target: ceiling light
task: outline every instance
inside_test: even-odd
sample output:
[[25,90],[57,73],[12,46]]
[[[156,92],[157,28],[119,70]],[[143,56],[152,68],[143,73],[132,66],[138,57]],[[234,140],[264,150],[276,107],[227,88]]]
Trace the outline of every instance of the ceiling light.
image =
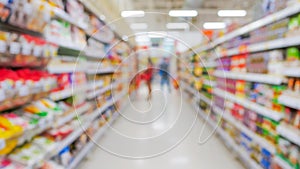
[[218,16],[223,17],[243,17],[247,15],[247,11],[243,10],[219,10],[218,12]]
[[169,16],[174,17],[194,17],[198,15],[198,12],[195,10],[173,10],[169,11]]
[[226,28],[226,24],[223,22],[207,22],[203,24],[204,29],[222,29]]
[[122,11],[121,14],[122,17],[144,17],[145,16],[145,12],[143,11]]
[[142,35],[140,36],[136,36],[135,39],[137,42],[150,42],[150,40],[148,36],[146,35]]
[[153,38],[163,38],[168,36],[166,32],[160,31],[156,31],[158,32],[148,32],[148,37]]
[[167,29],[188,29],[189,28],[189,24],[187,23],[167,23],[166,25]]
[[149,26],[145,23],[134,23],[130,25],[130,28],[136,30],[140,30],[149,28],[147,27]]

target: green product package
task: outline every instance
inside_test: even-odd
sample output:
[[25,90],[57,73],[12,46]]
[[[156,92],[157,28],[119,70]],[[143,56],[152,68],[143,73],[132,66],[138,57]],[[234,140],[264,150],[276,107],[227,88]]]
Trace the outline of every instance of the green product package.
[[287,51],[287,60],[291,61],[295,60],[299,60],[300,58],[300,54],[299,49],[295,47],[290,47],[292,48],[288,48]]

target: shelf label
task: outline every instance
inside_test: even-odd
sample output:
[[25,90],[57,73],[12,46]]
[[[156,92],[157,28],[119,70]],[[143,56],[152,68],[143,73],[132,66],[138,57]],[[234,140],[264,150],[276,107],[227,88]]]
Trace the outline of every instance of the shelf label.
[[227,56],[227,49],[222,49],[221,52],[221,57],[223,57]]
[[4,149],[6,147],[6,143],[5,140],[0,139],[0,150]]

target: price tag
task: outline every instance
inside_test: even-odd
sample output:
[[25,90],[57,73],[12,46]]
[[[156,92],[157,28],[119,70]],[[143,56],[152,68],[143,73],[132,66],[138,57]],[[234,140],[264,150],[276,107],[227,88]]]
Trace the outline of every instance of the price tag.
[[19,54],[20,52],[21,47],[20,43],[15,42],[11,42],[10,47],[10,53],[13,54]]
[[0,101],[2,101],[6,99],[6,95],[4,90],[2,89],[0,89]]
[[6,45],[5,41],[0,40],[0,53],[5,53],[7,49],[7,43]]
[[5,140],[0,139],[0,150],[4,149],[6,147],[6,143]]
[[221,57],[223,57],[227,56],[227,49],[222,49],[221,52]]

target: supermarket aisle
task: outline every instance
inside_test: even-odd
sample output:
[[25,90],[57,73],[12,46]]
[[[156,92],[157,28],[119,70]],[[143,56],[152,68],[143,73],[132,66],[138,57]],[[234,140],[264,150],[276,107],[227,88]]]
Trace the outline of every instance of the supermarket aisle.
[[[151,108],[145,100],[146,96],[146,90],[139,90],[138,96],[133,104],[136,108],[128,107],[126,110],[121,112],[122,115],[102,139],[98,143],[102,149],[98,147],[91,153],[86,161],[82,163],[80,168],[107,168],[111,169],[128,168],[134,169],[140,168],[147,169],[160,168],[171,169],[180,168],[199,169],[222,168],[238,169],[243,168],[239,162],[235,160],[233,156],[225,147],[217,137],[213,136],[209,141],[202,145],[198,144],[199,137],[203,122],[197,116],[197,115],[185,98],[181,101],[181,96],[178,91],[171,94],[166,94],[168,102],[165,107],[163,94],[156,91],[152,100],[153,107]],[[119,156],[134,157],[150,157],[152,158],[142,159],[123,158]],[[208,126],[205,131],[206,136],[211,132]],[[140,112],[149,108],[152,110],[147,112]],[[159,88],[155,86],[154,91]],[[179,111],[181,106],[182,104],[182,111]]]

